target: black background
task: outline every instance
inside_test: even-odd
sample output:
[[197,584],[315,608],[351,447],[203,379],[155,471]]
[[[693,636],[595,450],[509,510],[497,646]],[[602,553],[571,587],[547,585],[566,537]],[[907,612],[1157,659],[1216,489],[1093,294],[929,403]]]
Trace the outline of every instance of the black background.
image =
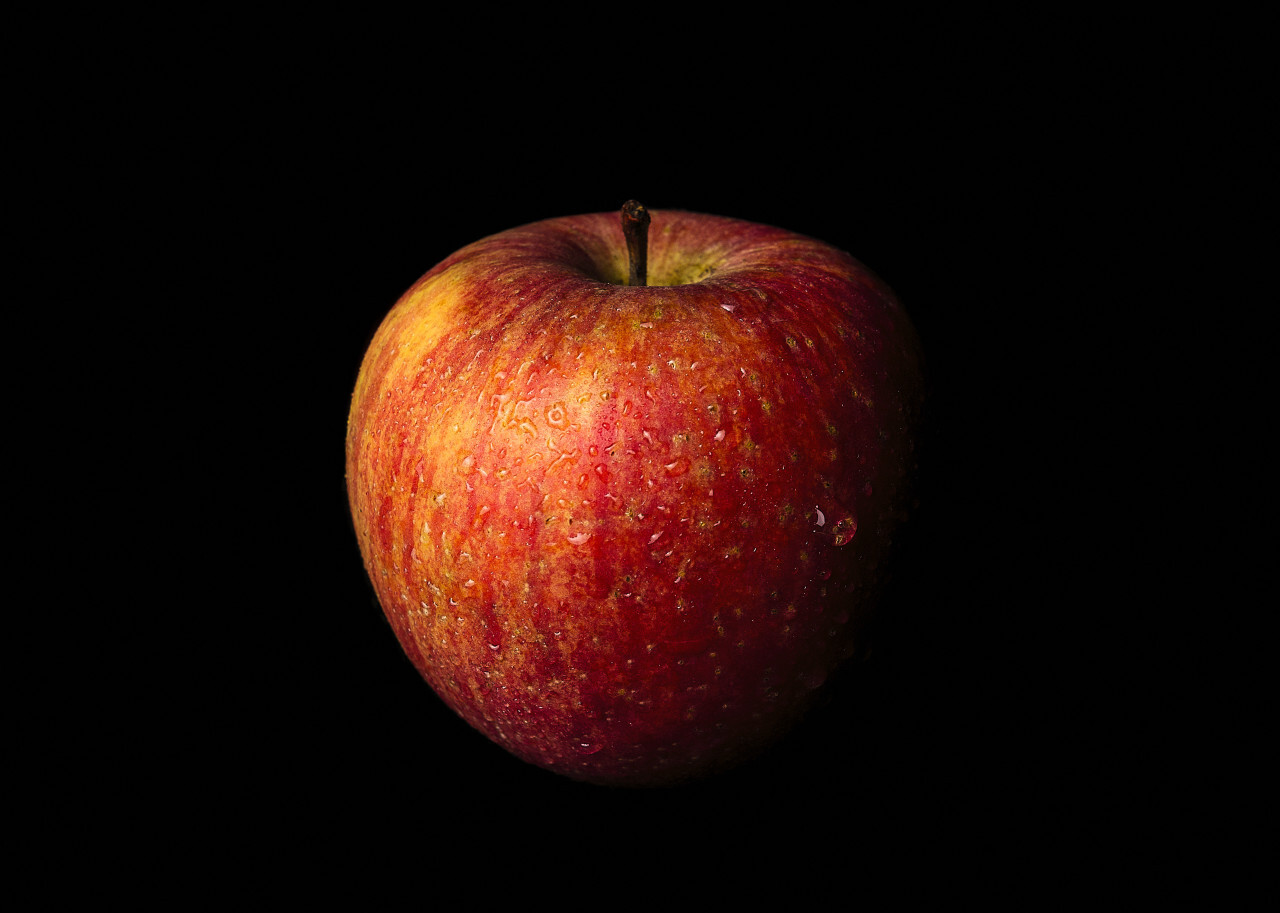
[[[168,528],[155,548],[192,596],[190,608],[156,610],[140,626],[163,629],[165,646],[145,650],[162,675],[141,671],[141,742],[124,741],[128,767],[182,839],[215,846],[231,872],[402,851],[443,874],[463,856],[495,871],[545,852],[561,868],[625,866],[676,874],[714,856],[778,862],[835,878],[870,848],[935,862],[963,857],[994,877],[1011,866],[1057,870],[1064,846],[1097,866],[1135,794],[1125,771],[1139,685],[1120,673],[1131,627],[1109,576],[1117,562],[1105,532],[1125,514],[1097,485],[1117,458],[1102,416],[1111,336],[1098,332],[1098,312],[1114,308],[1118,253],[1146,192],[1123,134],[1134,126],[1107,106],[1107,87],[1134,74],[1108,57],[1062,75],[1032,43],[974,42],[945,24],[878,55],[847,35],[816,37],[803,28],[753,30],[751,41],[667,42],[649,49],[604,41],[579,49],[535,41],[471,46],[457,56],[370,41],[357,60],[340,28],[319,38],[282,27],[246,62],[240,44],[209,41],[175,99],[145,106],[135,125],[148,136],[141,168],[162,193],[152,212],[156,257],[170,265],[168,344],[148,348],[179,380],[187,408],[167,415],[174,482],[156,497],[200,517],[195,534]],[[918,511],[904,543],[880,638],[870,659],[842,673],[822,706],[781,745],[740,770],[704,783],[640,793],[582,785],[518,762],[468,728],[438,701],[401,653],[367,583],[347,510],[343,450],[347,408],[363,352],[384,313],[416,278],[452,251],[484,235],[550,216],[615,209],[626,199],[779,225],[826,240],[859,258],[897,290],[923,339],[932,390]]]

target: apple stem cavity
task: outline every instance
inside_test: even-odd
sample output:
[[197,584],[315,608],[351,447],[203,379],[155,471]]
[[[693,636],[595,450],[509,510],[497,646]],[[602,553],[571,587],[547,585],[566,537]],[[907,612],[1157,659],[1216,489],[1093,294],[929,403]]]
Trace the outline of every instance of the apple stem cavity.
[[629,271],[628,286],[645,286],[647,282],[647,239],[650,216],[644,206],[635,200],[629,200],[621,206],[620,216],[628,253]]

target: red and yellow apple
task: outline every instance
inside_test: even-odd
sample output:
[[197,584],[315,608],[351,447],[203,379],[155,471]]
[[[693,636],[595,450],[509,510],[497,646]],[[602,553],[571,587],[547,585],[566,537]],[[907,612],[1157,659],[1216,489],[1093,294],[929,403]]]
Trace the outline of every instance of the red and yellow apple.
[[852,257],[820,241],[763,224],[629,205],[618,212],[555,218],[492,235],[463,248],[427,272],[389,311],[364,355],[350,409],[346,443],[347,487],[360,552],[377,597],[404,652],[441,699],[474,727],[521,759],[580,780],[613,785],[660,785],[703,776],[741,762],[791,727],[835,668],[859,648],[881,565],[904,514],[923,388],[918,343],[907,315],[889,288]]

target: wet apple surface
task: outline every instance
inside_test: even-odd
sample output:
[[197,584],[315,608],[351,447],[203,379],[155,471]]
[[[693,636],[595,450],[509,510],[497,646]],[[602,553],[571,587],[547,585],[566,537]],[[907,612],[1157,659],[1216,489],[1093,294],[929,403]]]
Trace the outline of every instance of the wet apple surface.
[[748,757],[793,723],[837,666],[860,648],[881,564],[906,511],[922,388],[919,351],[908,317],[890,290],[855,259],[823,243],[772,227],[699,214],[653,210],[648,241],[648,285],[628,285],[628,249],[616,212],[553,219],[489,236],[447,258],[419,280],[388,313],[367,351],[352,400],[346,441],[348,494],[362,558],[385,614],[408,658],[445,702],[477,729],[522,759],[575,778],[617,785],[658,785],[710,773]]

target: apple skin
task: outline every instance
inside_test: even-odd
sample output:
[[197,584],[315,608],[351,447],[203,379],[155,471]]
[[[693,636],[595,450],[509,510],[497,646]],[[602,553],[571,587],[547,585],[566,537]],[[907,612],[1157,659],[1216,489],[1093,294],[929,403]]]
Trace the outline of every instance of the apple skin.
[[346,477],[353,522],[364,564],[386,616],[407,657],[445,703],[479,731],[521,759],[575,779],[615,786],[660,786],[706,776],[750,758],[791,727],[838,665],[860,650],[882,564],[908,505],[923,384],[918,338],[893,292],[854,258],[817,240],[760,224],[680,211],[651,211],[648,286],[628,288],[626,244],[616,212],[551,219],[489,236],[456,252],[425,274],[392,308],[371,341],[355,384],[346,437]]

